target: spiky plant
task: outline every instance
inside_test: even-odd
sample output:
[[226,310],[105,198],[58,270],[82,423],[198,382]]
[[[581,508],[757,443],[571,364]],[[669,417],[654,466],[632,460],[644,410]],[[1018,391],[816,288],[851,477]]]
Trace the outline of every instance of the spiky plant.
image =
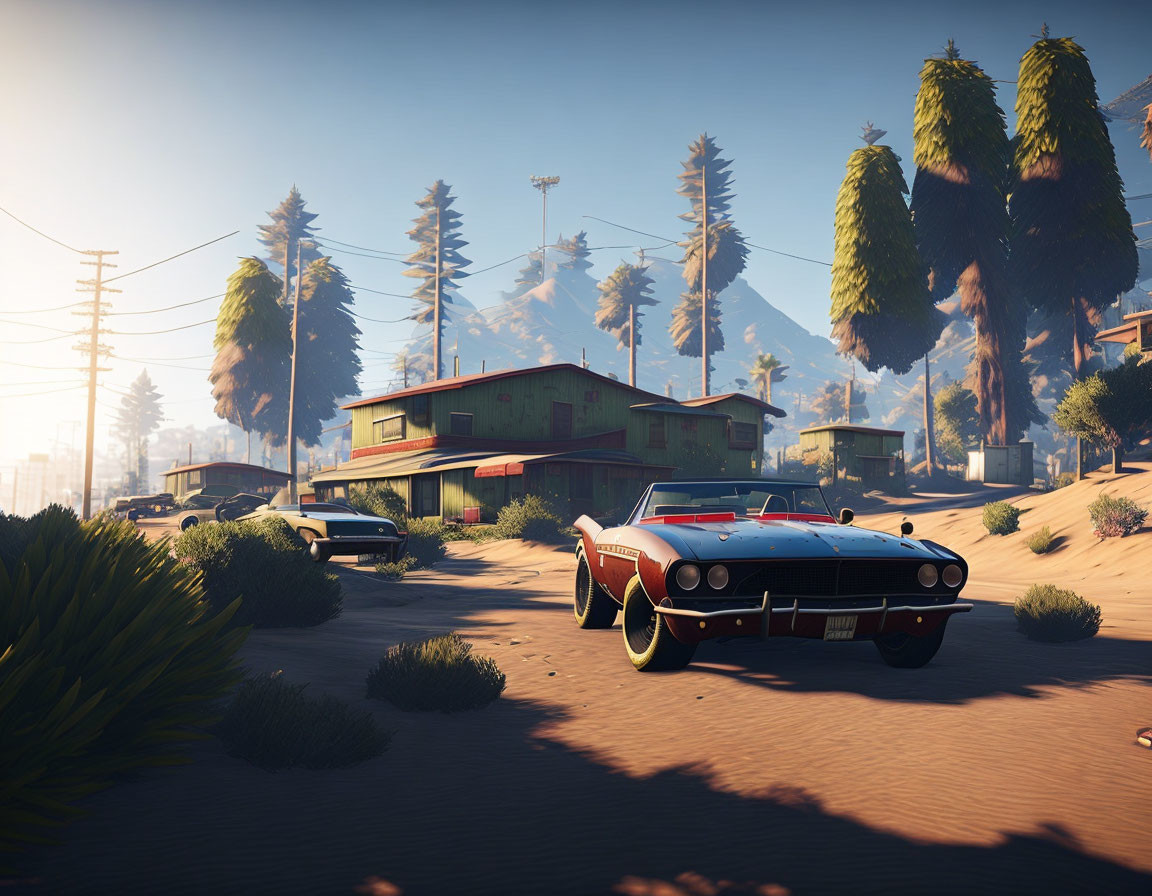
[[897,158],[889,146],[875,145],[858,149],[849,157],[846,176],[838,194],[835,219],[835,247],[831,286],[833,334],[841,353],[858,358],[872,373],[886,367],[898,374],[908,373],[914,363],[931,349],[943,328],[944,316],[935,308],[929,291],[926,272],[916,247],[912,220],[903,196],[909,192]]
[[460,213],[450,208],[455,199],[450,193],[451,187],[438,179],[416,203],[422,212],[407,235],[419,247],[407,260],[411,267],[403,273],[422,281],[413,293],[417,306],[413,319],[419,324],[432,325],[433,365],[432,379],[442,378],[441,345],[444,327],[449,319],[451,299],[445,292],[456,285],[454,281],[463,276],[461,269],[471,262],[458,251],[468,244],[460,236]]
[[636,347],[641,344],[640,320],[643,315],[638,308],[658,304],[652,295],[651,288],[654,282],[646,273],[643,266],[621,263],[615,271],[599,284],[600,297],[595,319],[596,326],[612,333],[629,352],[629,385],[636,386]]
[[944,58],[926,59],[916,100],[914,134],[916,171],[911,202],[918,249],[929,270],[929,285],[937,302],[959,289],[962,311],[974,321],[977,338],[974,365],[974,386],[984,439],[993,445],[1015,442],[1032,422],[1041,420],[1021,358],[1026,337],[1027,308],[1009,284],[1007,275],[1009,223],[1006,194],[1010,148],[1003,111],[997,106],[994,82],[973,62],[962,58],[950,40]]
[[[728,214],[731,197],[731,161],[723,159],[714,139],[703,133],[689,148],[690,156],[683,164],[678,193],[690,200],[691,210],[679,216],[694,226],[681,244],[684,250],[683,271],[687,289],[674,311],[670,334],[679,355],[702,358],[702,395],[709,395],[710,356],[724,348],[717,297],[743,270],[748,250]],[[702,301],[702,292],[707,289],[707,302]],[[704,325],[703,311],[707,311],[707,326]]]
[[314,230],[311,225],[318,215],[305,210],[306,203],[294,184],[289,194],[275,210],[268,213],[272,223],[259,226],[259,240],[268,250],[268,261],[283,271],[282,292],[282,301],[286,306],[291,300],[289,289],[298,273],[296,269],[297,250],[299,246],[301,263],[305,266],[320,257],[313,240]]
[[1010,264],[1014,287],[1031,306],[1051,318],[1068,319],[1071,345],[1047,347],[1060,352],[1065,364],[1079,379],[1093,350],[1096,313],[1134,286],[1138,262],[1132,223],[1123,198],[1123,186],[1104,119],[1099,110],[1094,76],[1084,50],[1071,38],[1041,38],[1024,55],[1020,63],[1016,108],[1017,124],[1010,184],[1011,249]]

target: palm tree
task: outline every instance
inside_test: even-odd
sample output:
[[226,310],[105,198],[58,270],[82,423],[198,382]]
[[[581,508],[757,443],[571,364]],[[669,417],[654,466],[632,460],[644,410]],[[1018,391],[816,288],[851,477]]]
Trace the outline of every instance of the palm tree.
[[772,383],[787,379],[783,372],[789,368],[783,364],[771,353],[761,353],[749,371],[751,379],[758,387],[762,401],[771,404],[772,398]]
[[595,318],[596,326],[614,334],[629,351],[629,385],[636,386],[636,347],[641,343],[639,306],[659,304],[651,295],[651,287],[654,282],[646,273],[646,266],[623,263],[598,286],[601,294]]

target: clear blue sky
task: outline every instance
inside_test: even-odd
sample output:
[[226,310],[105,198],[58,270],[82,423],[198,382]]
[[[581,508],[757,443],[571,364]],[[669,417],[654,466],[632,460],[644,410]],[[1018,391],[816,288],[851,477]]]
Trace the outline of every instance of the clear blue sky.
[[[0,204],[73,246],[119,249],[123,272],[238,228],[240,236],[123,282],[116,310],[152,309],[219,293],[238,256],[256,252],[255,228],[295,182],[329,238],[403,252],[414,201],[436,177],[453,185],[475,268],[489,265],[533,248],[539,241],[539,196],[527,183],[532,172],[563,178],[550,200],[550,237],[587,228],[591,246],[650,241],[580,217],[592,214],[660,235],[679,236],[685,203],[674,191],[687,143],[703,130],[713,134],[734,163],[736,224],[756,244],[831,261],[833,200],[864,121],[885,128],[911,182],[911,123],[920,66],[951,37],[994,78],[1015,81],[1019,59],[1046,19],[1055,35],[1074,35],[1088,52],[1105,102],[1152,72],[1152,19],[1133,2],[865,3],[380,3],[30,2],[2,0]],[[72,302],[74,279],[87,275],[76,257],[0,217],[0,312]],[[3,398],[68,385],[77,375],[0,365],[0,462],[42,449],[58,420],[81,417],[84,393]],[[828,268],[754,251],[745,276],[768,299],[817,334],[828,331]],[[193,356],[186,366],[207,368],[213,327],[203,326],[165,335],[105,337],[122,356],[144,358]],[[150,366],[174,422],[213,423],[205,371]],[[390,292],[411,291],[397,264],[336,255],[353,283]],[[1112,129],[1129,192],[1152,192],[1152,167],[1131,129]],[[366,324],[366,389],[388,379],[382,353],[397,348],[407,326]],[[211,302],[171,312],[114,319],[118,330],[148,331],[205,320],[216,313]],[[45,365],[77,363],[68,338],[36,345],[0,346],[0,359]],[[518,263],[467,280],[463,294],[482,307],[510,286]],[[409,311],[409,302],[362,294],[360,313],[391,319]],[[140,363],[114,361],[102,381],[120,389],[139,371]],[[31,340],[54,331],[0,325],[0,340]],[[77,321],[63,311],[19,319],[65,328]],[[628,252],[595,252],[598,277]],[[1014,84],[1002,84],[1001,103],[1013,121]],[[102,415],[119,401],[105,390]]]

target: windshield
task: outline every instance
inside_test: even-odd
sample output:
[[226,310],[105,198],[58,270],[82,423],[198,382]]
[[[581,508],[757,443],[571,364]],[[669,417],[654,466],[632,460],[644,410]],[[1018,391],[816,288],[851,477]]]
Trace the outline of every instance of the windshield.
[[811,484],[752,480],[741,482],[675,482],[654,484],[635,519],[673,515],[733,512],[738,517],[757,517],[763,515],[813,514],[832,516],[818,486]]

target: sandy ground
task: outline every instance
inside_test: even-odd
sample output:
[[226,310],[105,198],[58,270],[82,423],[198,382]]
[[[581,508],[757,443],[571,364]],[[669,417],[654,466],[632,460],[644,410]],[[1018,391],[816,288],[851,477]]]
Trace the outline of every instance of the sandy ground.
[[[314,630],[258,630],[244,648],[246,663],[369,707],[396,734],[384,756],[349,770],[266,773],[225,755],[215,740],[195,747],[190,766],[146,774],[89,800],[89,814],[68,828],[65,843],[37,857],[38,893],[496,894],[943,893],[1152,893],[1152,753],[1133,744],[1136,729],[1152,720],[1152,530],[1102,543],[1092,537],[1085,506],[1101,489],[1118,490],[1152,504],[1152,464],[1121,480],[1104,474],[1052,494],[1011,498],[1026,509],[1020,534],[997,538],[982,533],[979,507],[915,514],[916,534],[954,547],[969,559],[973,578],[965,594],[978,608],[953,620],[939,657],[923,670],[890,670],[869,643],[832,644],[796,640],[708,642],[685,672],[642,675],[631,670],[618,631],[580,632],[570,613],[571,552],[513,542],[455,545],[438,569],[389,584],[346,567],[344,615]],[[456,629],[507,671],[508,691],[489,709],[455,715],[402,713],[363,698],[363,677],[387,644]],[[1067,645],[1039,645],[1014,632],[1010,601],[1036,580],[1067,584],[1103,606],[1104,623],[1096,639]],[[1045,523],[1064,540],[1050,556],[1032,556],[1022,538]],[[858,517],[858,523],[894,532],[903,513]]]

